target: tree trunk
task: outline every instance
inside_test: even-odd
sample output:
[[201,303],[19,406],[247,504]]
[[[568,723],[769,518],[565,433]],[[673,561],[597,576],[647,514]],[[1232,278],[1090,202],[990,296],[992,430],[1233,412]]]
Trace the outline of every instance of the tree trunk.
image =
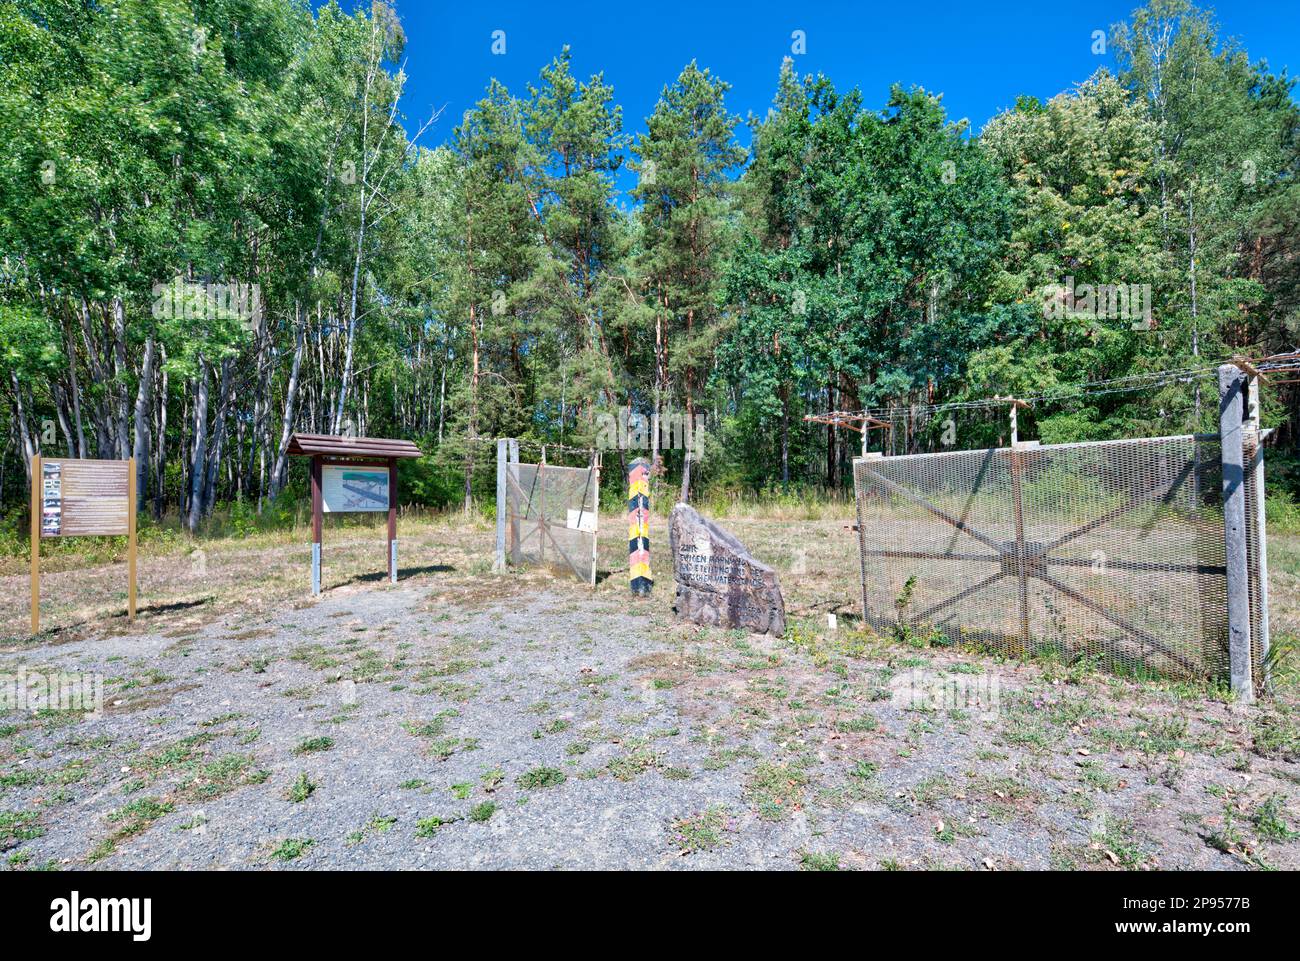
[[[155,469],[154,515],[156,519],[161,519],[164,513],[165,501],[167,418],[169,379],[166,364],[166,346],[160,346],[161,360],[161,381],[158,400],[158,421]],[[180,448],[183,455],[183,443]]]
[[207,365],[200,352],[198,359],[197,387],[194,411],[194,438],[190,472],[190,494],[188,515],[186,525],[191,534],[195,533],[203,514],[203,502],[206,472],[207,416],[209,388],[209,373]]
[[213,427],[210,455],[204,483],[203,512],[205,516],[210,514],[217,498],[219,470],[221,466],[228,426],[230,391],[230,374],[233,363],[232,358],[226,358],[221,364],[217,409]]
[[145,343],[134,409],[134,425],[135,433],[133,453],[136,462],[137,482],[136,488],[137,496],[136,511],[143,509],[148,489],[148,474],[151,439],[149,417],[149,399],[152,386],[155,349],[154,335],[150,334]]
[[295,348],[284,407],[281,432],[276,461],[271,480],[271,495],[272,501],[278,496],[287,479],[287,450],[295,422],[301,363],[304,344],[304,327],[303,318],[299,315],[295,337]]
[[10,374],[11,384],[14,390],[16,418],[19,429],[29,484],[34,482],[31,476],[31,461],[36,452],[36,446],[33,441],[29,428],[25,408],[23,403],[21,386],[15,370],[11,369]]
[[783,384],[781,390],[782,413],[781,418],[781,472],[783,492],[788,492],[789,480],[789,384]]

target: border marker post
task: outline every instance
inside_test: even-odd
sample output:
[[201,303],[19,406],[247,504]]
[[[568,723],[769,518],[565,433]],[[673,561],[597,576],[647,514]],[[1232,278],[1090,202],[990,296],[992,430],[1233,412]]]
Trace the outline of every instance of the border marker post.
[[629,582],[632,593],[638,595],[648,595],[652,593],[653,581],[650,564],[649,525],[649,488],[650,466],[646,458],[636,458],[628,466],[628,525],[629,547]]

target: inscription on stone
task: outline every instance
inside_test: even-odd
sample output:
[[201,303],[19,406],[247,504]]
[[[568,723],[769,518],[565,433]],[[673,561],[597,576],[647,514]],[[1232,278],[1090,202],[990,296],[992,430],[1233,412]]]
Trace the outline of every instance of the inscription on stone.
[[677,504],[670,517],[669,536],[676,588],[674,609],[678,616],[695,623],[730,628],[738,628],[779,636],[784,633],[784,605],[776,573],[772,568],[755,559],[735,537],[685,504]]

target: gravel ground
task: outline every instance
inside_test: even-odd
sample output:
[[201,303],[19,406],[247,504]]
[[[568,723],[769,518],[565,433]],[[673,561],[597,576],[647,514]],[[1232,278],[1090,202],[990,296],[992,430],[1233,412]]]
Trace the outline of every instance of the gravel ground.
[[[395,585],[350,581],[310,600],[174,615],[151,631],[85,629],[0,650],[0,671],[74,671],[104,675],[107,705],[100,718],[67,711],[0,716],[0,869],[288,868],[971,869],[1295,868],[1300,861],[1296,711],[1289,700],[1246,709],[1173,684],[1139,684],[1052,665],[1026,665],[900,644],[797,612],[784,639],[697,628],[672,619],[670,584],[648,599],[631,598],[615,575],[595,590],[541,573],[500,577],[430,565]],[[978,702],[909,705],[897,699],[900,679],[919,671],[924,679],[983,688]]]

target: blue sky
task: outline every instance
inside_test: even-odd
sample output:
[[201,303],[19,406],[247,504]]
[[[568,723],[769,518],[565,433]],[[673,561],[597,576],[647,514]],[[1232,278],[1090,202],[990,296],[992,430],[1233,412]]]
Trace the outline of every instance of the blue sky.
[[[575,73],[582,78],[602,70],[624,112],[625,129],[639,131],[663,89],[692,58],[733,85],[727,105],[740,116],[764,114],[771,102],[782,57],[791,54],[792,32],[804,31],[807,52],[794,58],[801,73],[825,73],[840,88],[861,87],[868,108],[883,107],[891,84],[918,85],[941,94],[951,119],[968,117],[976,131],[1021,93],[1047,98],[1078,83],[1114,58],[1091,53],[1092,33],[1129,17],[1136,0],[965,2],[938,0],[781,3],[759,0],[744,3],[668,0],[591,3],[427,3],[416,0],[394,0],[408,38],[405,61],[409,79],[403,107],[412,131],[436,108],[445,111],[421,142],[441,144],[494,76],[517,94],[566,43],[572,48]],[[1224,36],[1235,36],[1255,60],[1265,58],[1273,69],[1300,74],[1300,4],[1290,0],[1227,0],[1213,6]],[[492,33],[505,30],[506,54],[492,54]]]

